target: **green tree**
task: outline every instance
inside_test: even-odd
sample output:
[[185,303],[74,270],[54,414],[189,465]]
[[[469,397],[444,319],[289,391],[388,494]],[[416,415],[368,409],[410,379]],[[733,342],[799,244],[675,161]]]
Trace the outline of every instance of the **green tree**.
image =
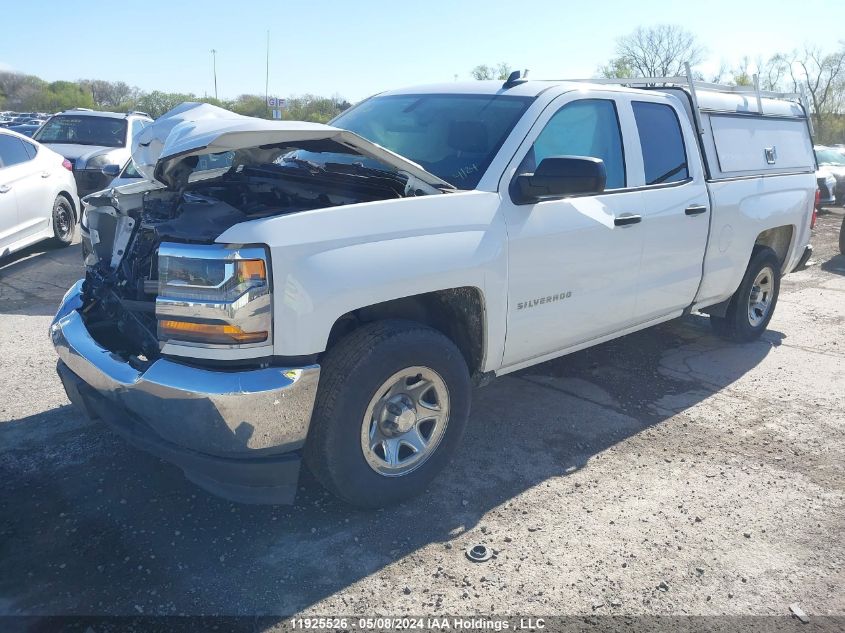
[[137,101],[137,109],[146,113],[155,119],[174,107],[184,102],[191,102],[198,101],[197,97],[192,93],[168,93],[160,91],[154,91],[142,94]]
[[227,103],[224,107],[242,115],[263,118],[270,118],[270,112],[263,95],[247,94],[243,94],[238,96],[235,100]]

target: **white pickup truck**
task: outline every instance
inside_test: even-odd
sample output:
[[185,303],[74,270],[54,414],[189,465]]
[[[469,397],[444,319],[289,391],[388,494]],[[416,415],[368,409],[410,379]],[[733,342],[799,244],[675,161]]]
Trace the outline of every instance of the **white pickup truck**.
[[178,465],[192,481],[223,497],[244,502],[287,503],[294,499],[301,458],[328,489],[354,505],[376,508],[421,492],[456,451],[468,420],[472,385],[699,310],[708,313],[717,334],[742,343],[760,337],[775,310],[781,277],[807,257],[816,185],[810,126],[799,98],[696,84],[681,78],[612,84],[522,80],[515,75],[507,81],[425,86],[379,94],[344,112],[329,125],[249,119],[207,105],[184,104],[145,129],[136,138],[133,159],[146,180],[88,196],[81,229],[87,276],[68,291],[50,328],[61,378],[71,401],[92,417],[103,419],[134,444]]

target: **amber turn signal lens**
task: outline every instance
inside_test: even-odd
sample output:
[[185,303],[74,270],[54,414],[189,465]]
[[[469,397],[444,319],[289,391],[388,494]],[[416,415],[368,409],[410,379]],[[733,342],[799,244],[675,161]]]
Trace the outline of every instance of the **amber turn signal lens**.
[[269,334],[265,331],[253,332],[245,332],[239,326],[231,325],[213,325],[171,320],[161,320],[159,324],[159,333],[162,338],[173,338],[184,341],[208,343],[239,344],[256,343],[266,341]]
[[251,280],[261,280],[266,281],[266,271],[264,262],[261,260],[239,260],[237,263],[237,271],[238,281],[241,283]]

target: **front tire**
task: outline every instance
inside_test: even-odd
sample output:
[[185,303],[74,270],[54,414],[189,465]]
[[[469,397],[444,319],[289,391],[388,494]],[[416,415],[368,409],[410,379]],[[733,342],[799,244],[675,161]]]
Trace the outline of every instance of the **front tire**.
[[316,477],[327,489],[345,501],[358,507],[375,508],[393,504],[421,493],[447,463],[459,444],[468,420],[471,396],[471,384],[466,362],[455,344],[443,334],[424,325],[408,321],[388,320],[367,324],[349,334],[326,354],[305,454],[305,462]]
[[739,287],[730,300],[724,317],[711,316],[710,321],[714,332],[725,339],[737,342],[749,342],[758,339],[766,329],[773,315],[779,294],[780,282],[780,261],[774,251],[767,247],[756,247],[753,253],[745,274]]
[[71,244],[73,240],[76,221],[74,212],[70,201],[63,195],[59,195],[54,202],[52,214],[52,222],[54,237],[54,241],[61,246],[67,246]]

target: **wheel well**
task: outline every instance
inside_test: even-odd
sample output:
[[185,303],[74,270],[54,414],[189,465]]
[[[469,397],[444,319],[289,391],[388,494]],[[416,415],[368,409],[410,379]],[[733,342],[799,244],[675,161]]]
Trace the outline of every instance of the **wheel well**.
[[785,263],[792,240],[793,232],[792,224],[768,229],[759,234],[755,241],[755,246],[766,246],[772,249],[777,255],[782,267]]
[[360,308],[345,314],[335,321],[330,333],[326,350],[330,349],[337,341],[365,323],[385,319],[406,319],[423,323],[441,332],[452,340],[460,350],[466,361],[471,375],[480,372],[484,361],[484,311],[481,291],[473,287],[460,287],[396,299]]
[[74,222],[77,223],[79,222],[79,214],[74,203],[73,196],[68,192],[64,191],[60,191],[58,195],[66,198],[70,205],[73,212],[74,218]]

